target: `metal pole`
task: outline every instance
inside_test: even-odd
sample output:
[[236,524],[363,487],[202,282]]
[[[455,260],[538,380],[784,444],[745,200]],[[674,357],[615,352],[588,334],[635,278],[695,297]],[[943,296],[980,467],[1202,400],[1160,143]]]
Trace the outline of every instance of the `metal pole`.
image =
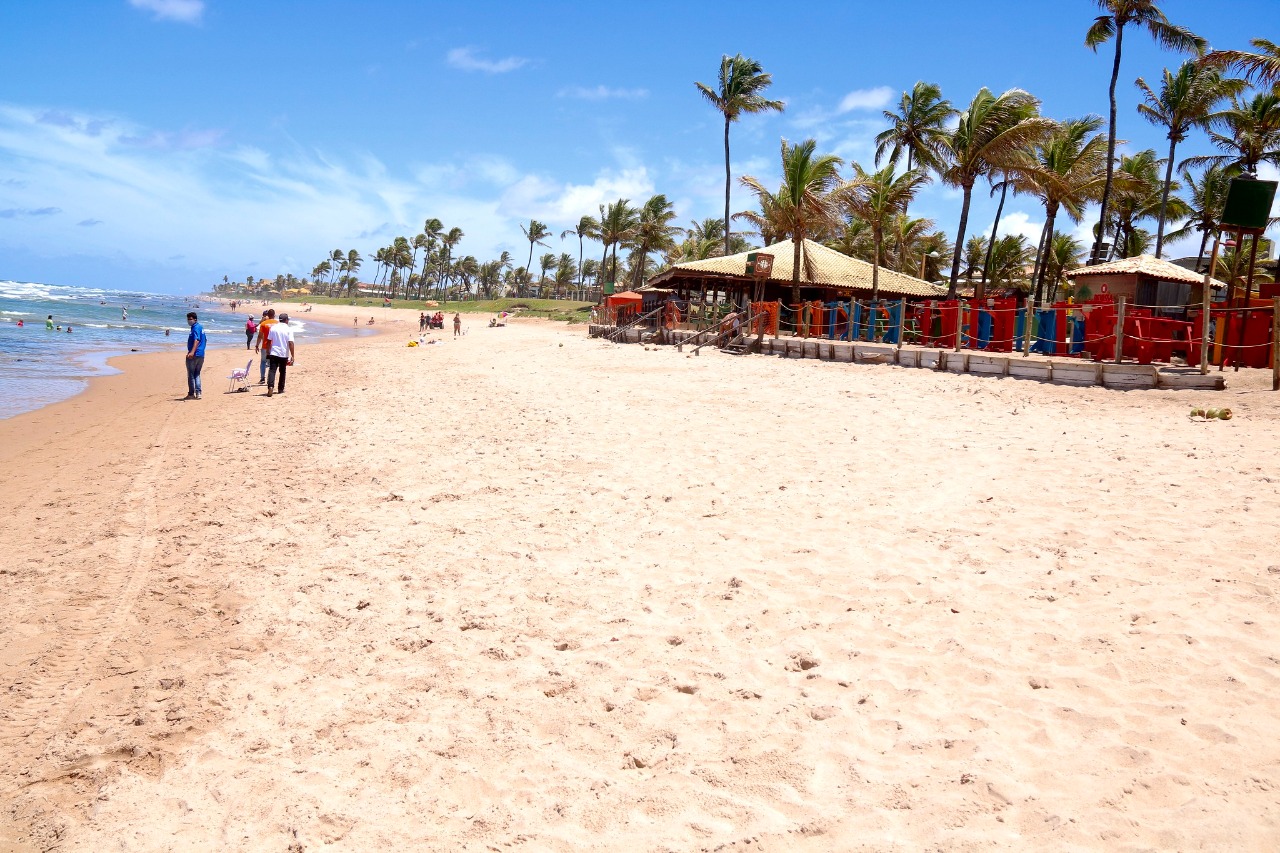
[[1209,357],[1209,332],[1211,324],[1211,283],[1219,252],[1221,237],[1221,231],[1215,231],[1215,237],[1209,265],[1204,278],[1202,298],[1202,335],[1200,361],[1200,371],[1203,376],[1208,373]]
[[1126,310],[1126,297],[1119,297],[1115,329],[1115,363],[1122,364],[1123,354],[1124,323]]
[[964,306],[963,301],[957,300],[956,332],[955,351],[958,352],[961,350],[963,341],[963,328]]
[[897,339],[897,351],[901,352],[905,331],[905,314],[907,306],[907,299],[904,297],[900,299],[899,308],[898,330]]

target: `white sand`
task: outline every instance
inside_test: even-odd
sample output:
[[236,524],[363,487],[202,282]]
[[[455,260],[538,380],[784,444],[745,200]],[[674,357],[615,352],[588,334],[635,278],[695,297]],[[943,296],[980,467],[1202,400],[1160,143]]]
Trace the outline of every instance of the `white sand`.
[[[1280,604],[1278,395],[1253,373],[1221,393],[1078,389],[897,368],[647,350],[586,339],[584,330],[528,321],[490,330],[478,316],[465,339],[406,349],[416,313],[392,334],[303,349],[285,396],[223,395],[212,378],[201,403],[182,403],[183,369],[169,357],[142,357],[74,402],[0,423],[0,585],[0,850],[567,850],[1274,849],[1280,846]],[[1232,422],[1191,423],[1191,405],[1231,405]],[[229,372],[240,351],[211,356],[210,378]]]

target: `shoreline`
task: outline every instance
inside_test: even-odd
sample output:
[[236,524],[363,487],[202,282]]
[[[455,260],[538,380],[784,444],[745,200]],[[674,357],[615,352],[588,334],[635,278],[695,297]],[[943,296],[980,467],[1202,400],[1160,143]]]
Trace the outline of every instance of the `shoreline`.
[[[90,393],[96,382],[127,372],[124,365],[116,363],[132,358],[146,356],[181,357],[183,345],[182,339],[176,333],[164,342],[132,348],[127,353],[111,347],[75,350],[65,353],[72,359],[82,359],[93,372],[78,376],[59,377],[52,381],[81,384],[80,388],[67,394],[48,398],[29,409],[0,417],[0,424],[74,400]],[[362,337],[360,331],[353,332],[333,319],[316,318],[314,322],[322,329],[335,329],[337,334],[319,335],[309,340],[302,339],[308,347],[333,341]],[[213,354],[243,352],[238,342],[244,338],[239,336],[234,343],[210,340],[207,350],[206,366],[201,380],[209,380]],[[226,381],[226,374],[218,374],[220,381]],[[218,305],[219,310],[226,313],[226,305]],[[179,376],[184,382],[186,376]],[[211,304],[216,301],[209,297]]]

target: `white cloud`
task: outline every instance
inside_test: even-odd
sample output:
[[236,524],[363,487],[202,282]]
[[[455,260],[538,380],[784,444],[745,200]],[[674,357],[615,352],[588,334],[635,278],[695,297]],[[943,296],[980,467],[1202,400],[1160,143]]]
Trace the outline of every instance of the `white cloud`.
[[471,47],[460,47],[449,50],[446,56],[446,62],[452,67],[466,71],[477,71],[493,74],[505,73],[516,70],[528,64],[529,60],[525,58],[513,56],[504,58],[500,60],[489,60],[477,56],[475,48]]
[[204,0],[129,0],[130,6],[152,12],[156,20],[171,20],[186,23],[199,23],[204,10]]
[[610,88],[603,85],[593,87],[573,86],[562,89],[557,93],[557,97],[590,100],[623,99],[639,99],[646,98],[649,94],[648,90],[643,88],[628,89],[620,88]]
[[[1022,235],[1033,247],[1038,245],[1045,220],[1033,220],[1030,214],[1020,211],[1011,211],[1006,210],[999,223],[998,236],[1015,235]],[[1060,226],[1070,223],[1059,220],[1056,224],[1055,230],[1061,230]],[[990,237],[990,224],[982,231]]]
[[837,111],[841,114],[855,110],[874,110],[881,109],[889,103],[894,94],[894,90],[887,86],[875,87],[877,88],[856,90],[847,94],[841,101]]
[[655,193],[653,182],[645,167],[628,167],[620,170],[603,172],[590,184],[559,183],[539,176],[525,176],[502,193],[501,208],[521,220],[533,218],[552,223],[563,222],[576,222],[582,215],[595,215],[599,205],[625,198],[638,205]]
[[617,164],[581,184],[523,172],[506,159],[481,152],[455,162],[419,163],[399,176],[374,156],[337,158],[302,147],[270,151],[225,141],[201,147],[137,144],[136,140],[172,138],[177,135],[111,116],[50,112],[46,109],[0,103],[0,219],[0,257],[10,250],[52,258],[63,257],[71,245],[79,256],[95,259],[103,281],[115,270],[144,267],[167,269],[166,287],[203,286],[213,277],[290,273],[304,275],[334,247],[354,248],[366,256],[396,236],[417,234],[427,216],[436,216],[466,232],[460,251],[484,259],[506,249],[520,255],[519,223],[533,217],[548,223],[557,232],[621,196],[639,204],[656,190],[651,172],[626,148],[614,152]]

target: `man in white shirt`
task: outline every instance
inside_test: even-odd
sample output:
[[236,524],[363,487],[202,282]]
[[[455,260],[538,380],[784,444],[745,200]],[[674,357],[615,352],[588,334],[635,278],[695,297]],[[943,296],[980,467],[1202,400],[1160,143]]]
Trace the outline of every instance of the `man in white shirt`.
[[289,325],[289,316],[281,313],[276,324],[271,327],[267,340],[269,364],[267,376],[267,396],[270,397],[277,392],[275,388],[277,370],[279,375],[278,393],[284,394],[287,368],[294,363],[295,348],[292,331]]

